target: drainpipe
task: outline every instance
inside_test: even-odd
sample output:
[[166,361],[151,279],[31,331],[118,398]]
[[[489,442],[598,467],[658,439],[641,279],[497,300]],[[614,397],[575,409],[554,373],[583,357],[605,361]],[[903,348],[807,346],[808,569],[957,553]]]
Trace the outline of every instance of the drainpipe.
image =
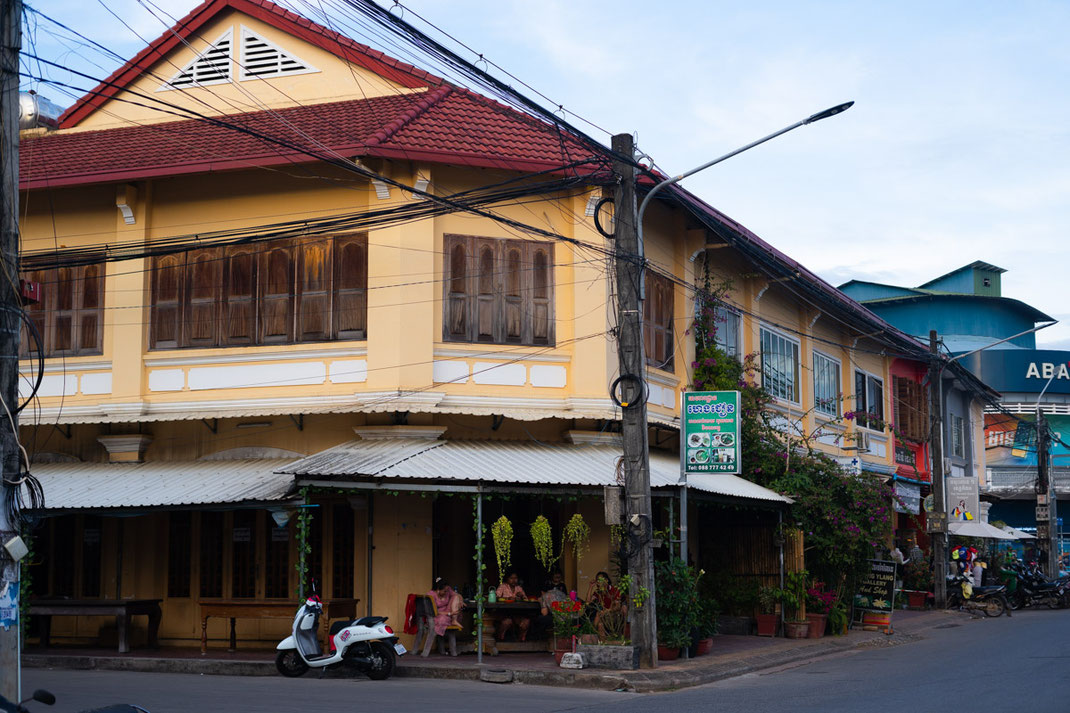
[[483,502],[481,487],[476,496],[476,535],[477,541],[476,546],[477,608],[476,623],[477,631],[477,664],[483,664],[483,616],[484,612],[483,599],[483,562],[481,541],[483,526],[482,506]]

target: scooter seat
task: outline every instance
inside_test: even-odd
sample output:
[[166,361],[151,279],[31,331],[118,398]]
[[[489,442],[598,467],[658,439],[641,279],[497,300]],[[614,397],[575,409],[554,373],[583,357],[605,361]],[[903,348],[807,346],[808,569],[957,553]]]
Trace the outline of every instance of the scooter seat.
[[360,618],[352,622],[351,626],[366,626],[370,627],[387,620],[387,617],[375,616],[365,616],[367,617]]

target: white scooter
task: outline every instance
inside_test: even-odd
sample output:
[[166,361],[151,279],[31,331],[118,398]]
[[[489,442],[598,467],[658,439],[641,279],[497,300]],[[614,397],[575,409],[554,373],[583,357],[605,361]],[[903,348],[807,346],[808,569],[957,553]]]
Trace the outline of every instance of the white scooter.
[[366,674],[373,680],[385,680],[393,673],[397,656],[404,655],[406,650],[390,627],[385,625],[386,617],[367,616],[350,622],[342,621],[333,623],[329,631],[330,651],[322,653],[317,633],[323,604],[314,592],[297,611],[292,627],[292,634],[277,645],[276,665],[279,672],[286,677],[299,677],[312,668],[323,668],[338,664],[349,665]]

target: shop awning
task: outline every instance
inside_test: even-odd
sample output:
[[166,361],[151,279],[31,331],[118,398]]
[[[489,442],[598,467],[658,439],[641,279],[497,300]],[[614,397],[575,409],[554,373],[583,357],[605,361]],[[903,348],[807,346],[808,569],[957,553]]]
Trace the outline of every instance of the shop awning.
[[138,463],[41,463],[32,465],[32,473],[41,483],[45,496],[45,510],[61,510],[172,507],[279,501],[287,498],[293,484],[293,477],[275,472],[292,463],[294,459],[251,459],[242,460],[165,461]]
[[[545,444],[534,442],[399,439],[354,440],[300,460],[282,468],[280,472],[297,476],[299,483],[314,480],[334,480],[357,477],[464,482],[534,486],[564,486],[597,487],[617,484],[617,463],[621,456],[621,447],[604,444]],[[704,474],[689,476],[688,485],[696,490],[722,496],[791,504],[791,499],[735,475]],[[680,479],[678,458],[653,451],[650,458],[651,488],[658,489],[678,487]]]
[[972,537],[992,539],[1009,540],[1017,539],[1015,536],[990,524],[978,521],[970,521],[968,522],[953,522],[948,524],[948,530],[951,534],[966,537]]

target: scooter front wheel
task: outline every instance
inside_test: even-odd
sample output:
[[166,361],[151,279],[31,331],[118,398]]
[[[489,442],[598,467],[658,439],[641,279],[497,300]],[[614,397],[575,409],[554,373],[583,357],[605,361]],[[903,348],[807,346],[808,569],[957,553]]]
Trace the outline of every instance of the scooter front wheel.
[[1007,606],[1006,602],[1003,597],[997,596],[989,599],[985,602],[984,609],[985,616],[995,618],[1003,615],[1006,610]]
[[281,650],[277,655],[275,663],[278,670],[283,676],[290,677],[300,677],[309,670],[309,667],[300,656],[296,649]]
[[393,649],[385,643],[381,641],[373,641],[370,645],[370,661],[365,671],[369,678],[373,680],[384,680],[390,677],[394,671],[395,665],[395,653]]

